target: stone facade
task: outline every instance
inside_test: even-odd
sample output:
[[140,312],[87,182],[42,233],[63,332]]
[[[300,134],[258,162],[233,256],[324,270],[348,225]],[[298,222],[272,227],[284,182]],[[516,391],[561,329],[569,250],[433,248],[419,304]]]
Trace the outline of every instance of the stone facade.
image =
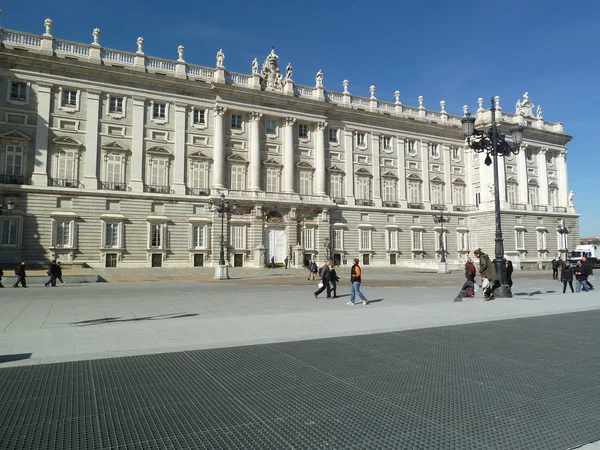
[[[447,113],[442,100],[440,111],[426,110],[422,96],[417,107],[404,106],[397,91],[393,103],[377,100],[375,86],[371,86],[368,99],[350,94],[347,80],[341,93],[326,90],[322,71],[317,71],[314,88],[294,84],[291,63],[281,72],[276,52],[271,50],[261,68],[255,58],[250,76],[226,71],[224,51],[217,52],[215,69],[186,63],[183,46],[178,46],[176,62],[146,56],[143,37],[138,39],[136,53],[102,48],[99,29],[94,29],[92,45],[62,41],[52,36],[52,20],[46,20],[43,36],[0,29],[0,198],[16,202],[11,215],[1,215],[2,261],[44,261],[55,257],[66,262],[120,267],[217,265],[222,222],[209,201],[223,193],[238,209],[222,218],[227,259],[232,266],[261,267],[274,256],[278,264],[288,255],[294,267],[310,259],[322,261],[329,256],[341,262],[357,256],[370,265],[429,266],[440,260],[440,234],[444,240],[450,266],[459,264],[478,246],[493,255],[494,241],[493,171],[484,164],[485,156],[466,147],[459,117]],[[506,255],[518,265],[539,267],[563,250],[564,242],[555,229],[559,219],[570,229],[569,242],[578,241],[578,218],[567,189],[566,145],[570,139],[560,123],[545,123],[540,106],[535,114],[527,93],[517,104],[516,114],[504,113],[496,97],[496,115],[503,133],[516,123],[525,126],[524,141],[520,154],[499,161],[501,202]],[[488,126],[491,116],[480,100],[476,127]],[[451,220],[442,231],[432,217],[445,210]]]

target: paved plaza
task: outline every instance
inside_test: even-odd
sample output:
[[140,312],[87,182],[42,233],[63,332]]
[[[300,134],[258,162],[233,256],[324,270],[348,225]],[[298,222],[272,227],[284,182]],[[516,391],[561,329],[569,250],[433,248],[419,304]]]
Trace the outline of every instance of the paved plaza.
[[337,299],[313,298],[314,285],[301,270],[232,270],[232,280],[215,282],[205,270],[194,281],[185,273],[172,281],[69,284],[57,288],[1,289],[0,294],[0,381],[0,448],[250,448],[255,449],[312,448],[569,448],[600,440],[600,408],[596,405],[600,392],[600,296],[597,292],[562,295],[561,286],[546,273],[519,272],[515,277],[514,298],[483,302],[480,297],[453,304],[461,283],[461,274],[444,275],[365,268],[364,291],[372,304],[348,306],[348,281],[342,279]]

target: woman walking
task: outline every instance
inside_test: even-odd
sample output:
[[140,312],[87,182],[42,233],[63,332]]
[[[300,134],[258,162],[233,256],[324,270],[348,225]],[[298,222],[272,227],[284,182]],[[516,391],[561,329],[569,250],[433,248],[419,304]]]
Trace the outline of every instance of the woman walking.
[[512,289],[513,283],[512,278],[512,274],[514,269],[513,266],[512,261],[508,260],[506,262],[506,269],[507,283]]
[[573,277],[573,269],[571,265],[568,261],[566,261],[563,266],[561,272],[560,280],[563,282],[563,293],[564,295],[566,291],[567,283],[568,283],[572,293],[574,293],[573,284],[572,285]]

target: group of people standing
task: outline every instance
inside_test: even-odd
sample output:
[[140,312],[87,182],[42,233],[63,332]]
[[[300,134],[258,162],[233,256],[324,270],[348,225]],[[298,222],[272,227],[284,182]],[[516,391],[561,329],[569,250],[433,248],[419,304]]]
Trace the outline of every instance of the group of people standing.
[[[594,289],[593,285],[590,283],[589,278],[593,273],[593,263],[584,255],[573,267],[569,261],[563,261],[561,257],[552,260],[553,278],[562,282],[563,284],[563,294],[566,293],[567,284],[568,284],[572,293],[576,292],[578,293],[582,291],[587,292]],[[573,288],[573,281],[574,277],[576,281],[576,289]],[[560,277],[557,275],[560,270]]]
[[[337,275],[334,263],[329,259],[325,265],[319,269],[315,261],[310,261],[308,266],[309,274],[308,279],[316,280],[318,275],[320,280],[319,289],[313,293],[316,299],[323,291],[327,290],[327,298],[338,298],[337,293],[337,284],[340,279]],[[360,289],[361,281],[361,269],[359,263],[359,258],[354,258],[350,273],[351,284],[350,299],[347,304],[353,306],[355,303],[356,294],[360,297],[363,305],[368,305],[368,301]]]
[[[495,265],[491,260],[489,256],[480,249],[476,249],[474,252],[474,256],[479,259],[479,273],[482,279],[481,286],[484,298],[487,301],[494,299],[494,290],[500,286],[500,282]],[[468,258],[465,264],[465,276],[468,282],[474,287],[477,284],[475,279],[477,272],[477,270],[471,258]],[[506,260],[506,268],[507,284],[512,287],[513,283],[512,279],[513,267],[511,260]]]

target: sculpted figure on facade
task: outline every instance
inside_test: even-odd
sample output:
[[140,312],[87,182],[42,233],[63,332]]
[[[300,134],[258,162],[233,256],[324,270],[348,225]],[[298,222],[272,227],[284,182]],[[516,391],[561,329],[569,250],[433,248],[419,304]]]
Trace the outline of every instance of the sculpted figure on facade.
[[95,28],[93,31],[92,36],[93,34],[93,41],[92,45],[97,46],[99,46],[100,31],[100,29],[99,28]]
[[273,47],[270,53],[265,60],[262,67],[261,78],[261,87],[263,90],[278,91],[282,91],[284,85],[278,64],[278,57],[275,52]]
[[516,114],[519,115],[529,117],[533,117],[533,110],[534,104],[529,100],[528,91],[523,96],[523,101],[517,101]]
[[217,68],[223,68],[224,66],[224,62],[225,56],[221,48],[217,53],[216,56],[216,62]]
[[138,46],[137,53],[139,54],[143,54],[144,42],[144,38],[142,37],[138,37],[137,42],[137,48]]
[[322,89],[323,85],[323,74],[321,69],[319,69],[319,70],[317,73],[315,78],[316,82],[316,86],[317,88],[321,87]]
[[252,75],[259,75],[259,64],[257,58],[254,58],[254,59],[252,63]]
[[179,45],[177,50],[178,52],[178,62],[183,62],[184,60],[184,47],[183,45]]
[[293,69],[291,63],[288,63],[287,67],[286,65],[286,75],[285,80],[292,80],[293,73]]
[[574,206],[574,200],[575,194],[572,190],[569,192],[568,201],[568,205],[570,206]]
[[536,118],[539,119],[543,119],[542,113],[542,109],[540,105],[538,105],[536,111]]
[[45,31],[44,36],[52,36],[51,34],[52,26],[53,28],[53,23],[52,19],[48,18],[44,20]]
[[521,115],[521,103],[520,99],[518,99],[516,105],[515,114],[517,115]]

